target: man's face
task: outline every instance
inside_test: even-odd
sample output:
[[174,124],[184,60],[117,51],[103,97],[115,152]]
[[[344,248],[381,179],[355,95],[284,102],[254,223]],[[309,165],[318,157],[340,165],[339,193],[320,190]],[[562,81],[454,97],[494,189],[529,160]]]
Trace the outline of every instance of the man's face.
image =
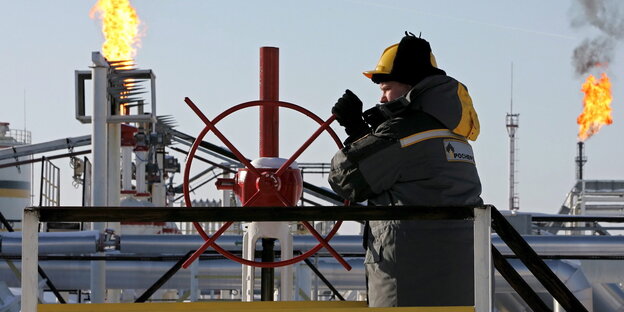
[[387,82],[382,82],[379,84],[382,94],[380,101],[382,103],[390,102],[406,94],[411,89],[410,85],[394,81],[389,81]]

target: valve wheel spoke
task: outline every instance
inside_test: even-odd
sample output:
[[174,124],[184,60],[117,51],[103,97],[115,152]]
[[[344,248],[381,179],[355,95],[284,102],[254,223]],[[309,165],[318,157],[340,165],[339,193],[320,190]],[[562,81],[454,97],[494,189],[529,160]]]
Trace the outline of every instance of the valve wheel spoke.
[[242,206],[246,207],[250,206],[260,197],[261,193],[258,189],[245,203],[244,202]]
[[337,261],[341,263],[346,270],[351,270],[351,267],[337,251],[332,247],[329,244],[316,230],[316,229],[306,221],[300,221],[308,230],[320,243],[320,244],[328,250]]
[[260,173],[251,163],[247,158],[243,156],[241,152],[216,128],[215,124],[208,119],[191,100],[187,97],[185,101],[197,114],[200,118],[205,124],[230,150],[237,158],[240,162],[244,164],[248,169],[250,171],[257,175],[260,175]]
[[[211,247],[228,259],[250,266],[265,268],[274,268],[294,264],[311,256],[324,247],[349,271],[351,267],[328,243],[337,232],[343,222],[338,220],[332,229],[324,238],[308,223],[304,221],[304,225],[319,242],[316,246],[298,256],[285,260],[274,262],[258,262],[237,256],[219,246],[215,241],[219,237],[234,223],[230,221],[224,224],[220,229],[209,237],[199,223],[193,222],[194,226],[205,242],[198,249],[183,265],[185,269],[204,252],[207,248]],[[244,164],[251,173],[260,177],[261,173],[225,137],[215,126],[220,120],[234,112],[249,107],[266,105],[266,101],[253,101],[244,103],[231,107],[210,121],[188,97],[184,99],[188,105],[206,125],[197,137],[188,153],[185,168],[183,185],[184,199],[187,206],[192,206],[189,188],[189,176],[191,165],[198,147],[207,133],[211,130],[225,144],[240,162]],[[279,178],[301,153],[306,150],[313,141],[324,131],[330,135],[339,148],[343,148],[342,143],[334,131],[329,125],[335,120],[335,115],[331,116],[325,121],[303,107],[288,102],[274,101],[271,104],[297,111],[309,117],[319,124],[320,126],[308,140],[276,171],[275,176]],[[272,190],[283,205],[288,206],[292,205],[286,197],[275,188]],[[264,192],[258,190],[242,206],[251,206]],[[350,204],[346,200],[345,205]]]
[[[212,237],[208,237],[202,245],[192,254],[190,258],[186,260],[183,264],[183,268],[188,268],[191,264],[194,261],[209,247],[214,244],[214,241],[224,233],[233,223],[232,221],[227,221]],[[206,233],[202,230],[203,234],[207,237]]]
[[278,190],[274,190],[274,192],[285,207],[292,206],[288,201]]
[[298,150],[283,164],[280,167],[275,174],[277,177],[281,177],[281,176],[286,169],[301,155],[321,133],[327,129],[332,122],[336,119],[336,115],[331,115],[312,135],[308,140],[306,140]]

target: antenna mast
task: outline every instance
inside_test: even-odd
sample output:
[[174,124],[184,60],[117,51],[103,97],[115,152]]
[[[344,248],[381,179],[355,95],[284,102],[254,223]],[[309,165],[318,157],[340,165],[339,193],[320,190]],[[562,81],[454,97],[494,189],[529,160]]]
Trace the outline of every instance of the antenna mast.
[[517,184],[515,175],[516,171],[515,167],[516,155],[516,132],[519,126],[519,114],[513,114],[513,61],[511,64],[511,84],[510,107],[510,113],[507,113],[506,118],[506,126],[509,137],[510,147],[509,154],[510,152],[509,165],[509,210],[514,214],[519,208],[519,198],[515,188],[516,184]]

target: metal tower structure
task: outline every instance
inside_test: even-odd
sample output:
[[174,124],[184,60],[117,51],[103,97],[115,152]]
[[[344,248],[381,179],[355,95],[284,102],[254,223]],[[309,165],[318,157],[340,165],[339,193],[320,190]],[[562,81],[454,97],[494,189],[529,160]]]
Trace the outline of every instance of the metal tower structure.
[[511,65],[511,83],[510,106],[510,112],[506,116],[506,126],[509,137],[509,151],[510,155],[509,160],[509,211],[516,212],[519,208],[519,198],[515,188],[517,183],[516,180],[516,171],[515,167],[516,157],[516,132],[519,126],[519,114],[513,114],[513,62]]

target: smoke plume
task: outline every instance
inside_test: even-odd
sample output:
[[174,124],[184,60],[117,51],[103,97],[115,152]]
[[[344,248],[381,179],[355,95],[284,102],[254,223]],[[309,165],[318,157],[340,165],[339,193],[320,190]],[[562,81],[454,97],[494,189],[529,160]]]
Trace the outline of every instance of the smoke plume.
[[599,33],[598,37],[585,39],[574,51],[573,56],[573,64],[578,75],[582,75],[587,74],[592,67],[601,66],[607,66],[613,58],[615,49],[618,41],[624,37],[624,1],[618,0],[576,0],[576,8],[573,8],[574,15],[571,23],[573,27],[579,27],[590,26],[596,29]]
[[605,36],[592,39],[586,39],[573,51],[573,63],[577,74],[580,75],[586,74],[592,67],[601,66],[605,66],[610,63],[613,57],[615,45],[615,41]]

